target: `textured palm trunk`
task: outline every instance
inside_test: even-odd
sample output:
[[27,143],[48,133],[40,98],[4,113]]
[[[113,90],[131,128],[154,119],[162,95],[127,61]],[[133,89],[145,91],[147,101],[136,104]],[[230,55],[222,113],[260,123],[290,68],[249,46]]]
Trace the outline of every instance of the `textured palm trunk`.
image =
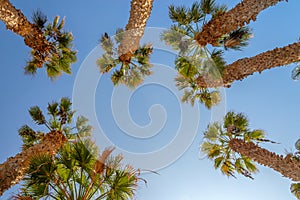
[[13,157],[8,158],[4,163],[0,165],[0,196],[8,189],[12,186],[18,183],[24,177],[26,169],[29,165],[32,156],[43,153],[47,153],[51,155],[55,155],[62,145],[67,141],[64,135],[59,131],[51,131],[45,136],[41,142],[27,149]]
[[216,45],[219,39],[222,35],[227,34],[239,28],[244,26],[245,24],[249,24],[251,20],[255,21],[258,14],[263,10],[283,0],[244,0],[239,3],[233,8],[227,12],[221,14],[213,19],[203,26],[202,31],[195,35],[195,39],[199,45],[204,46],[208,44]]
[[283,157],[282,155],[278,155],[265,149],[260,147],[252,142],[245,142],[244,140],[238,139],[232,139],[229,144],[229,146],[232,150],[248,157],[258,163],[267,167],[271,168],[276,171],[280,173],[285,177],[290,178],[291,180],[299,182],[300,180],[300,163],[295,159],[289,156]]
[[[46,58],[46,56],[42,54],[44,54],[50,50],[50,45],[44,36],[41,30],[36,27],[35,25],[30,23],[20,10],[16,9],[8,0],[0,0],[0,20],[1,20],[5,23],[6,27],[6,28],[23,37],[24,39],[25,44],[31,48],[38,51],[39,53],[41,58],[40,59],[42,63]],[[38,66],[41,67],[43,66]]]
[[147,21],[150,16],[152,8],[152,5],[154,0],[132,0],[131,3],[130,17],[127,25],[126,26],[126,30],[124,33],[122,41],[118,48],[118,52],[120,61],[124,63],[130,63],[131,58],[133,53],[138,49],[140,41],[144,33],[144,30],[146,26]]
[[208,74],[203,74],[202,76],[198,77],[196,81],[199,86],[205,88],[220,87],[224,86],[229,87],[232,82],[237,80],[241,80],[254,73],[257,72],[261,73],[264,70],[282,66],[296,62],[300,61],[300,41],[281,48],[276,48],[272,50],[259,54],[253,57],[240,59],[226,66],[222,76],[218,78],[219,77],[213,77]]

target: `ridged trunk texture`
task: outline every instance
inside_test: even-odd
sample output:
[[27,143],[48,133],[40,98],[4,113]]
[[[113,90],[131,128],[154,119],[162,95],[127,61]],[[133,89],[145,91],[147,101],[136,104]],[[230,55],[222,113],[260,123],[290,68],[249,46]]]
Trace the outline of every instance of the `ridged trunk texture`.
[[263,10],[283,0],[244,0],[240,3],[239,3],[233,8],[227,12],[221,14],[210,21],[204,25],[201,32],[195,35],[195,39],[199,45],[204,46],[208,44],[216,45],[219,39],[222,35],[227,34],[239,28],[244,26],[245,24],[249,24],[251,20],[255,21],[258,14]]
[[281,48],[276,48],[257,55],[253,57],[240,59],[226,66],[224,71],[222,77],[218,78],[213,78],[207,74],[203,74],[203,76],[198,77],[196,81],[199,86],[205,88],[220,87],[224,86],[229,87],[232,82],[237,80],[241,80],[254,73],[257,72],[261,73],[264,70],[286,65],[289,64],[300,61],[300,41]]
[[118,48],[119,59],[124,63],[129,63],[131,59],[133,53],[138,49],[140,41],[144,33],[144,30],[146,26],[147,21],[150,16],[152,8],[152,5],[154,0],[132,0],[131,3],[130,17],[127,25],[126,26],[126,30],[124,33],[122,41]]
[[[23,37],[24,39],[25,44],[31,48],[38,51],[41,56],[40,60],[41,60],[42,63],[46,58],[46,56],[42,56],[42,54],[44,54],[49,51],[51,47],[50,45],[44,36],[41,30],[36,27],[35,25],[30,23],[20,10],[16,9],[8,0],[0,0],[0,20],[1,20],[5,23],[6,27],[6,28]],[[38,66],[41,67],[43,66]]]
[[229,144],[229,146],[232,150],[250,158],[251,159],[260,164],[273,169],[274,170],[280,173],[285,177],[290,178],[291,180],[299,182],[300,180],[300,163],[295,159],[289,156],[283,157],[282,155],[278,155],[265,149],[260,147],[252,142],[245,142],[244,140],[238,139],[232,139]]
[[67,141],[64,135],[59,131],[52,131],[45,135],[45,136],[41,142],[27,149],[13,157],[8,158],[4,163],[0,165],[0,196],[8,189],[12,186],[18,183],[24,176],[26,170],[30,163],[31,158],[35,155],[45,153],[47,153],[51,155],[55,155],[62,145]]

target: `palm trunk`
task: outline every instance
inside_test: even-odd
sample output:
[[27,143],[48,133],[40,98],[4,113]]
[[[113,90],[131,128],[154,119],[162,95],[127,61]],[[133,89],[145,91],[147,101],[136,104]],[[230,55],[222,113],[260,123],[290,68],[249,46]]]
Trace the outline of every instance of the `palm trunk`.
[[[1,20],[5,23],[6,27],[6,28],[23,37],[24,39],[25,44],[31,48],[39,52],[41,58],[41,62],[46,59],[46,56],[42,54],[49,51],[51,47],[49,43],[44,36],[41,30],[37,28],[34,24],[30,23],[20,10],[16,9],[9,1],[10,0],[0,0],[0,20]],[[43,66],[38,66],[41,67]]]
[[251,20],[255,21],[258,14],[263,10],[283,0],[244,0],[238,4],[232,9],[227,12],[220,14],[204,25],[201,32],[195,35],[195,39],[199,45],[204,46],[208,44],[216,45],[218,42],[218,40],[222,35],[227,34],[239,28],[244,26],[245,24],[249,24]]
[[118,48],[118,52],[120,61],[124,63],[130,63],[131,58],[133,53],[138,49],[140,41],[144,33],[144,30],[146,26],[146,23],[151,13],[153,1],[155,0],[132,0],[131,3],[130,17],[127,25],[126,26],[126,30],[124,33],[122,41]]
[[8,189],[12,186],[18,183],[24,176],[26,170],[30,163],[32,156],[43,153],[47,153],[51,155],[55,155],[60,148],[66,141],[65,136],[59,131],[52,131],[46,135],[41,142],[29,148],[13,157],[8,158],[7,161],[0,165],[0,196]]
[[260,147],[252,142],[245,142],[244,140],[240,139],[232,139],[229,144],[229,146],[232,150],[248,157],[256,162],[260,164],[268,167],[280,173],[285,177],[290,178],[291,180],[299,182],[300,180],[300,163],[295,159],[289,156],[283,157],[282,155],[278,155],[265,149]]
[[207,74],[205,74],[197,78],[196,82],[199,86],[204,88],[219,87],[224,86],[229,87],[232,82],[237,80],[241,80],[254,73],[257,72],[261,73],[264,70],[286,65],[289,64],[300,61],[300,41],[281,48],[276,48],[272,50],[259,54],[253,57],[240,59],[226,66],[224,71],[222,77],[213,79],[215,78]]

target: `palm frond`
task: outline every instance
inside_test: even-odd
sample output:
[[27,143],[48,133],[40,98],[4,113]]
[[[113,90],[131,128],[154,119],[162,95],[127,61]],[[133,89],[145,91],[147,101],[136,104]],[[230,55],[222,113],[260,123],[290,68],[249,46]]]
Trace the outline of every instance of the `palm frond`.
[[65,32],[63,29],[65,22],[65,17],[61,21],[59,16],[55,17],[52,23],[48,23],[45,27],[46,17],[39,11],[34,13],[33,19],[36,24],[41,30],[49,44],[49,46],[45,52],[32,51],[30,60],[25,67],[25,73],[32,75],[36,73],[37,68],[45,67],[47,74],[51,80],[57,79],[63,72],[67,74],[71,74],[71,65],[77,61],[77,56],[76,58],[77,51],[72,50],[73,44],[73,35],[69,32]]
[[216,5],[215,0],[201,0],[200,4],[201,6],[202,12],[205,14],[212,14],[216,7]]
[[30,147],[32,146],[38,141],[42,138],[40,134],[37,133],[31,128],[27,125],[23,125],[18,131],[18,133],[21,137],[23,142],[22,149],[25,150]]
[[222,56],[223,56],[223,51],[221,50],[214,49],[211,54],[211,58],[213,61],[215,65],[218,69],[220,73],[221,74],[222,74],[225,68],[226,64],[226,62]]
[[191,7],[189,11],[189,14],[191,19],[194,23],[198,23],[202,21],[203,19],[204,21],[204,16],[205,14],[202,9],[201,4],[198,2],[194,2]]
[[300,78],[300,65],[296,66],[292,71],[292,72],[291,76],[293,80],[299,80]]
[[300,183],[292,183],[290,187],[290,190],[293,195],[294,193],[294,196],[298,199],[300,199]]
[[124,32],[125,31],[121,28],[118,28],[116,31],[115,36],[116,37],[114,37],[117,44],[120,44],[122,40]]
[[179,6],[175,7],[174,5],[170,5],[169,8],[169,18],[174,22],[178,23],[180,25],[187,25],[191,23],[192,21],[191,15],[190,17],[188,14],[188,8],[187,8],[184,6]]
[[111,39],[107,33],[104,33],[101,37],[100,44],[101,42],[101,46],[105,52],[109,55],[112,55],[113,53],[113,43]]
[[248,42],[251,37],[252,39],[253,34],[250,28],[245,26],[246,27],[243,27],[231,32],[231,33],[222,37],[219,42],[224,48],[226,50],[230,49],[239,50],[243,50],[241,49],[249,44]]
[[29,109],[29,113],[33,120],[36,124],[41,125],[46,124],[46,120],[44,115],[43,114],[42,110],[37,106],[34,106]]
[[191,78],[193,79],[198,72],[198,70],[197,68],[188,57],[185,57],[181,56],[177,58],[176,57],[175,63],[175,67],[181,75],[187,78]]
[[264,131],[258,129],[249,131],[249,123],[247,117],[241,113],[235,113],[231,111],[226,114],[223,120],[223,123],[219,122],[215,122],[209,125],[204,133],[204,140],[201,145],[201,151],[206,154],[208,158],[214,161],[214,167],[221,170],[221,172],[227,176],[231,176],[235,177],[235,172],[249,178],[253,179],[252,174],[258,172],[256,165],[253,160],[239,153],[235,152],[231,149],[229,144],[232,139],[237,138],[242,139],[247,142],[269,142],[269,140],[265,139],[265,135]]
[[47,16],[40,11],[42,10],[38,10],[34,11],[34,12],[32,16],[32,20],[35,25],[40,29],[43,29],[45,26],[46,21],[47,23]]

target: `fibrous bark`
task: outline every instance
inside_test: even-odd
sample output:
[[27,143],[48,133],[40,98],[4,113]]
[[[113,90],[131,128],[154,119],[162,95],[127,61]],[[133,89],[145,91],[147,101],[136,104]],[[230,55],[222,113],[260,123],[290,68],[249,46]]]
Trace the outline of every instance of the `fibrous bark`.
[[202,31],[195,35],[194,39],[196,40],[199,45],[204,46],[208,44],[217,45],[219,39],[222,35],[227,34],[242,27],[246,24],[249,24],[251,20],[255,21],[258,14],[263,10],[269,7],[274,5],[283,0],[244,0],[238,4],[233,8],[227,12],[222,13],[215,17],[210,21],[202,27]]
[[[23,37],[24,39],[25,44],[31,48],[37,51],[40,56],[40,62],[46,61],[44,60],[47,59],[47,53],[50,49],[51,47],[49,43],[44,36],[42,31],[33,24],[29,22],[22,12],[14,7],[9,1],[10,0],[0,0],[0,20],[4,22],[6,26],[6,28]],[[40,68],[43,65],[39,65]]]
[[213,77],[208,74],[204,74],[197,78],[196,83],[201,87],[207,88],[218,87],[223,87],[221,86],[229,87],[231,83],[237,80],[241,80],[254,73],[257,72],[261,73],[264,70],[282,66],[296,62],[300,61],[300,42],[297,42],[281,48],[276,48],[257,55],[253,57],[240,59],[226,66],[223,73],[220,77]]
[[248,157],[249,158],[260,164],[273,169],[274,170],[280,173],[285,177],[290,178],[291,180],[299,182],[300,180],[300,164],[296,159],[291,156],[288,156],[284,157],[273,152],[271,152],[265,149],[260,147],[252,142],[245,142],[244,140],[234,138],[236,139],[231,139],[229,146],[232,150],[241,154]]
[[119,59],[124,63],[129,63],[131,59],[132,55],[139,47],[140,40],[143,36],[147,21],[150,16],[152,8],[152,5],[154,0],[132,0],[131,3],[130,17],[128,23],[127,23],[125,32],[123,33],[123,37],[121,43],[118,48]]
[[0,165],[0,196],[8,189],[12,186],[18,183],[23,178],[33,156],[40,154],[46,154],[55,155],[62,145],[67,141],[64,135],[59,131],[52,131],[45,135],[45,136],[41,142],[27,149],[13,157],[8,158],[4,163]]

